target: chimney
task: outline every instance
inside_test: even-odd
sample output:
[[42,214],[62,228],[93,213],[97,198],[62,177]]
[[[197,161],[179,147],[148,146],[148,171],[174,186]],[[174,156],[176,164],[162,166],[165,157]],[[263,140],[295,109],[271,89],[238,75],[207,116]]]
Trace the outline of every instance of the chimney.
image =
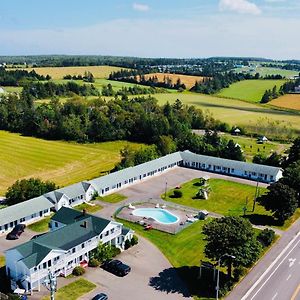
[[86,214],[86,209],[83,209],[82,211],[82,215],[85,216]]
[[88,228],[88,223],[89,222],[85,221],[81,224],[81,227],[86,228]]

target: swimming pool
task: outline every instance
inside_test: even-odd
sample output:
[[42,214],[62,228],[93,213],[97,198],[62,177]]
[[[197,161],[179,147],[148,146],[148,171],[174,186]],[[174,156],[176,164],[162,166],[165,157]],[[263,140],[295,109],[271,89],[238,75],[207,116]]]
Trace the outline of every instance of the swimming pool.
[[156,221],[163,224],[173,224],[179,221],[179,219],[178,217],[167,210],[166,209],[154,208],[141,208],[133,210],[132,214],[136,216],[152,218]]

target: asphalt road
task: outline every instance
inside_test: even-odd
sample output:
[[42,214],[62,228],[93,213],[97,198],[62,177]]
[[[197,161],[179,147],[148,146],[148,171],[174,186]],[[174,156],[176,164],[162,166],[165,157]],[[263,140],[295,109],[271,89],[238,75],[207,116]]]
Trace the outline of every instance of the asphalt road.
[[237,300],[235,299],[247,300],[300,300],[300,220],[298,220],[282,237],[276,244],[232,292],[225,300]]

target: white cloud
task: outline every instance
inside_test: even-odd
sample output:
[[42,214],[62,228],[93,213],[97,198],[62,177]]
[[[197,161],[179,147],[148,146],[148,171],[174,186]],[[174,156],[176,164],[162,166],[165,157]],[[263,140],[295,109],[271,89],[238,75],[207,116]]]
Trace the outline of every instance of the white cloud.
[[219,9],[222,11],[231,11],[239,13],[248,14],[258,15],[261,14],[261,10],[256,4],[251,2],[247,0],[220,0],[219,5]]
[[148,5],[139,3],[134,3],[132,7],[133,7],[134,10],[144,12],[148,11],[150,9]]

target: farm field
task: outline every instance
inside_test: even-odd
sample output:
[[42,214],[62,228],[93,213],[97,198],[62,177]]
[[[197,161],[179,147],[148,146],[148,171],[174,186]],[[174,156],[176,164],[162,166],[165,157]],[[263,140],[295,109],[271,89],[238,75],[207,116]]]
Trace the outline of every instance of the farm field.
[[176,82],[179,78],[183,84],[184,83],[186,85],[187,89],[189,89],[194,86],[196,81],[203,81],[204,77],[198,76],[192,76],[179,74],[161,73],[153,73],[149,74],[146,74],[145,77],[147,79],[150,77],[157,76],[159,82],[163,82],[165,76],[171,78],[173,84],[176,83]]
[[231,139],[236,143],[238,143],[243,151],[244,156],[245,156],[247,161],[251,162],[253,158],[253,156],[259,153],[268,156],[272,153],[275,152],[282,154],[290,147],[290,144],[284,144],[271,141],[266,142],[268,143],[262,144],[257,144],[257,140],[258,139],[249,137],[241,136],[236,136],[229,134],[225,134],[221,136],[224,137],[229,140]]
[[276,85],[278,89],[286,80],[242,80],[244,81],[237,82],[230,85],[230,87],[223,89],[216,95],[220,97],[237,99],[242,100],[254,102],[260,102],[261,99],[264,93],[267,89],[272,89]]
[[34,70],[39,74],[45,76],[49,74],[52,78],[53,79],[62,79],[64,76],[69,74],[73,76],[76,75],[84,75],[85,71],[89,71],[93,74],[95,78],[107,78],[111,72],[120,70],[122,68],[110,66],[78,66],[74,67],[48,67],[28,68],[24,69],[28,71]]
[[300,110],[300,94],[287,94],[285,95],[273,100],[270,102],[268,103],[274,106],[285,108],[289,109]]
[[10,93],[19,93],[21,92],[23,88],[21,87],[10,86],[6,86],[2,88],[5,90],[3,91]]
[[243,72],[251,73],[251,74],[255,75],[255,73],[259,73],[261,75],[259,76],[274,75],[279,75],[283,76],[287,78],[298,75],[300,73],[297,71],[289,70],[279,69],[281,68],[263,67],[256,67],[254,71],[250,71],[250,69],[254,69],[251,67],[245,67],[241,68],[237,68],[233,70],[238,73]]
[[205,111],[210,112],[214,118],[218,119],[231,125],[242,125],[246,126],[255,125],[263,119],[267,119],[271,121],[277,121],[282,126],[287,126],[287,128],[292,128],[300,130],[300,116],[295,113],[281,110],[277,110],[272,108],[254,103],[230,99],[221,98],[207,95],[192,93],[175,93],[171,94],[155,94],[154,97],[158,100],[161,105],[167,102],[174,103],[177,99],[181,100],[184,104],[194,105]]
[[[1,167],[0,180],[0,195],[4,195],[7,188],[14,183],[17,179],[33,177],[38,177],[44,180],[53,180],[58,186],[63,186],[100,176],[111,170],[120,159],[119,151],[129,142],[124,141],[120,141],[90,144],[81,144],[58,141],[50,141],[29,137],[25,137],[18,134],[11,133],[4,131],[0,131],[0,163]],[[137,148],[142,144],[129,143]]]

